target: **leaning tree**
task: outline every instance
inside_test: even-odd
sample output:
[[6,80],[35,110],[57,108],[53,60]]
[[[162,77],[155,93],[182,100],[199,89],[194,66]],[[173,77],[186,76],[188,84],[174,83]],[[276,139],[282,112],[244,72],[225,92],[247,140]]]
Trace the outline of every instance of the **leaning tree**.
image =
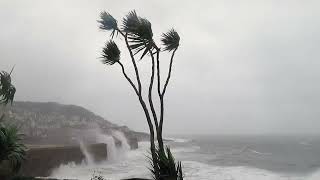
[[[150,22],[145,18],[139,17],[135,11],[131,11],[123,18],[121,27],[119,27],[117,20],[107,12],[102,12],[98,21],[100,29],[108,31],[111,31],[111,40],[107,41],[102,51],[102,63],[108,65],[119,65],[125,78],[132,87],[137,96],[145,115],[150,132],[151,156],[151,162],[155,179],[163,179],[170,174],[169,170],[170,162],[178,166],[174,166],[175,172],[179,173],[176,169],[177,167],[181,168],[181,164],[175,164],[169,148],[165,149],[162,136],[164,119],[164,98],[169,82],[171,75],[174,57],[179,45],[180,38],[177,32],[173,29],[163,34],[161,39],[162,43],[162,47],[156,44],[153,38],[153,34]],[[117,45],[112,39],[116,36],[121,36],[125,43],[130,56],[130,60],[134,68],[135,76],[136,81],[131,79],[126,72],[126,68],[120,59],[120,51]],[[149,84],[145,85],[147,90],[145,96],[143,93],[143,83],[142,85],[137,61],[149,57],[151,61],[151,72]],[[164,84],[161,84],[161,78],[160,67],[160,53],[171,52],[170,64],[169,62],[168,73],[163,80]],[[158,104],[154,103],[152,94],[154,90],[153,86],[155,82],[155,75],[157,86],[156,93],[159,99]],[[158,143],[158,148],[155,144],[155,136]],[[143,98],[147,96],[147,101]],[[157,104],[160,108],[155,108]]]

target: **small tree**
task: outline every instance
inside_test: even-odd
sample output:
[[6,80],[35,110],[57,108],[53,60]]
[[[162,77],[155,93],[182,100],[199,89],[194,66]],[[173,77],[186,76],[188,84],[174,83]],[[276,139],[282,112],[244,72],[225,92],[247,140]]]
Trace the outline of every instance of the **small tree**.
[[[173,29],[162,35],[163,50],[158,46],[153,39],[153,34],[150,22],[146,19],[138,16],[135,11],[130,11],[123,19],[121,28],[119,28],[117,20],[107,12],[102,12],[98,21],[100,29],[108,31],[111,31],[111,39],[105,45],[102,52],[102,62],[107,65],[111,65],[118,64],[121,68],[123,75],[132,87],[141,105],[145,115],[149,129],[150,134],[151,154],[151,158],[154,176],[156,180],[163,179],[166,175],[161,174],[164,167],[161,165],[160,161],[164,159],[169,159],[169,162],[173,162],[175,171],[181,172],[181,165],[175,164],[174,161],[169,149],[166,156],[162,135],[164,119],[164,98],[171,75],[174,56],[179,46],[180,37],[177,32]],[[139,69],[136,63],[136,55],[140,53],[140,60],[146,57],[145,55],[149,55],[152,64],[151,69],[150,83],[147,87],[149,92],[147,94],[148,98],[149,108],[147,105],[143,97],[141,80],[140,78]],[[133,65],[135,73],[136,83],[127,75],[124,65],[120,60],[120,51],[113,39],[113,37],[119,35],[123,37]],[[160,54],[163,52],[171,52],[171,57],[167,75],[163,87],[161,87],[160,62]],[[157,113],[153,101],[153,86],[156,73],[157,77],[157,93],[159,97],[160,112]],[[156,148],[154,141],[157,136],[158,148]],[[180,170],[176,170],[176,167],[180,167]]]
[[[18,133],[18,129],[16,126],[12,125],[4,125],[3,123],[4,115],[2,115],[0,121],[0,165],[4,163],[5,161],[9,162],[11,169],[9,169],[14,171],[12,172],[17,172],[20,168],[22,164],[22,163],[25,159],[26,151],[26,149],[24,145],[20,143],[21,137],[22,136]],[[16,90],[14,86],[12,85],[11,80],[11,74],[12,70],[10,73],[4,71],[0,72],[0,105],[4,105],[4,106],[10,103],[12,104]],[[1,178],[1,173],[0,176]]]

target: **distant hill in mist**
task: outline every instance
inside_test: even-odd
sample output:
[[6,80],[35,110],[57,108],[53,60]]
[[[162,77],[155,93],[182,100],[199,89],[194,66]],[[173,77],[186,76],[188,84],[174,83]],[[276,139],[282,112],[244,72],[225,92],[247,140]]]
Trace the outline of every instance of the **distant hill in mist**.
[[115,130],[123,132],[128,139],[132,139],[143,140],[147,139],[148,135],[144,133],[136,132],[131,130],[125,126],[120,126],[110,122],[86,109],[82,107],[74,105],[65,105],[53,102],[21,102],[17,101],[11,106],[6,106],[3,111],[1,107],[1,113],[5,113],[5,119],[6,123],[11,123],[17,125],[22,133],[25,134],[25,140],[27,143],[38,144],[64,144],[75,143],[75,138],[79,136],[87,137],[88,132],[97,132],[99,131],[105,134],[110,134]]

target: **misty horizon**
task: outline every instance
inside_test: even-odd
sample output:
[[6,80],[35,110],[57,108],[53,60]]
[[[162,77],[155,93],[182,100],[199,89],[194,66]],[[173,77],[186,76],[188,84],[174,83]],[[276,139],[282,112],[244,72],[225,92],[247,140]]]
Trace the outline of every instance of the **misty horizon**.
[[[110,11],[120,23],[125,14],[134,9],[143,17],[147,17],[152,23],[156,40],[160,40],[160,34],[173,27],[178,31],[181,37],[181,44],[175,58],[172,77],[165,101],[166,106],[164,134],[319,134],[320,68],[319,60],[320,24],[317,20],[320,16],[318,1],[309,1],[304,3],[299,1],[265,1],[253,2],[244,0],[240,2],[223,1],[177,2],[165,1],[136,3],[129,1],[118,2],[97,0],[88,2],[84,1],[16,1],[0,1],[0,20],[4,25],[0,31],[0,65],[2,69],[8,71],[15,65],[12,78],[17,89],[15,101],[55,102],[81,106],[114,123],[127,126],[136,131],[148,132],[143,112],[132,90],[121,74],[120,68],[104,66],[100,61],[101,49],[109,35],[98,29],[97,20],[101,11]],[[137,62],[145,83],[147,83],[150,73],[147,69],[151,66],[147,60]],[[121,57],[125,62],[129,58],[127,52],[123,51]],[[167,63],[169,56],[163,56]],[[128,68],[131,76],[133,68]]]

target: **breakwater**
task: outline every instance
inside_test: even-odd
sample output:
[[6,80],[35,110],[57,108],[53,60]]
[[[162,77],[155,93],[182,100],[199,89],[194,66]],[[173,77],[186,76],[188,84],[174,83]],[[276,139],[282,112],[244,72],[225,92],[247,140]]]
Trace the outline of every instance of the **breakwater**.
[[[22,176],[44,177],[49,176],[52,170],[58,167],[62,164],[66,164],[70,162],[75,162],[73,163],[79,164],[85,161],[86,157],[82,150],[80,146],[30,146],[27,152],[27,160],[23,164],[20,172]],[[86,149],[91,155],[94,162],[98,162],[104,160],[106,160],[108,156],[107,145],[103,143],[96,144],[86,145]]]

